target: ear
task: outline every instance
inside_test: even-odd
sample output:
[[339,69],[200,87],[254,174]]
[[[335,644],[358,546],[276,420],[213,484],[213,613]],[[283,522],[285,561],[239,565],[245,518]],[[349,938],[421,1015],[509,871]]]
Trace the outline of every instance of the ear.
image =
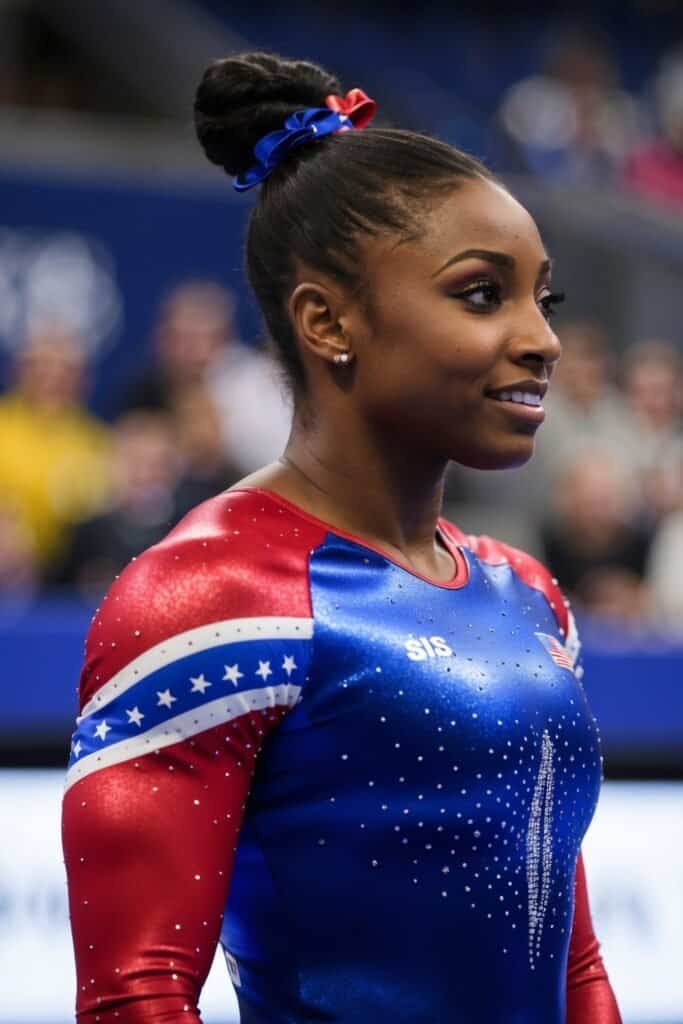
[[305,281],[298,284],[291,295],[288,304],[289,314],[297,336],[300,342],[309,353],[330,364],[335,364],[335,357],[347,355],[350,360],[354,355],[351,339],[344,326],[348,322],[347,311],[347,300],[341,289],[321,281]]

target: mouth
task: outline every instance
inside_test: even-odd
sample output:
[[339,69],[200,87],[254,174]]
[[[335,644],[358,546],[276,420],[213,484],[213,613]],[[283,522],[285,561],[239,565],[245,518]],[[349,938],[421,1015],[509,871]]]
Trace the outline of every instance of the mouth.
[[485,396],[501,405],[511,415],[520,420],[537,425],[541,424],[545,418],[545,413],[542,402],[547,389],[547,382],[526,381],[509,388],[501,388],[489,391]]

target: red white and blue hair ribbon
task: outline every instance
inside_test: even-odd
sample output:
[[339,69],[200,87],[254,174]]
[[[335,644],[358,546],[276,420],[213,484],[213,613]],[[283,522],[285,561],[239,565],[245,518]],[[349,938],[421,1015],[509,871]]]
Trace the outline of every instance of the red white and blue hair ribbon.
[[377,104],[360,89],[352,89],[343,97],[332,95],[325,97],[326,107],[312,108],[295,112],[286,119],[283,129],[274,131],[261,138],[254,147],[255,163],[235,179],[234,188],[239,191],[248,190],[268,177],[289,153],[293,149],[301,145],[341,131],[365,127],[373,117]]

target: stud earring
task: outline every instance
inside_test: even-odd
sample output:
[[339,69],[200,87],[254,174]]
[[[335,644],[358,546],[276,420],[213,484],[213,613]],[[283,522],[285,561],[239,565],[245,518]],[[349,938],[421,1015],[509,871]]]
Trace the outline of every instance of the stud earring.
[[351,358],[348,352],[336,353],[333,358],[333,362],[337,365],[348,364]]

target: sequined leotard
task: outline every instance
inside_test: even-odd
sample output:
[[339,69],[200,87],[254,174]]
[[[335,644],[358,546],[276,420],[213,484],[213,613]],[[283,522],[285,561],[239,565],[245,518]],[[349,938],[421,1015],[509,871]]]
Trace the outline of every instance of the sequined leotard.
[[447,585],[428,581],[266,491],[229,491],[197,508],[158,545],[133,562],[115,583],[91,624],[81,685],[81,713],[74,737],[64,807],[64,841],[77,963],[79,1019],[106,1023],[197,1020],[197,999],[220,936],[240,1006],[242,1024],[377,1024],[562,1024],[613,1024],[619,1019],[590,923],[579,849],[596,804],[601,777],[597,734],[578,676],[578,643],[566,606],[548,573],[531,558],[486,538],[468,538],[443,520],[439,529],[456,562],[456,577]]

